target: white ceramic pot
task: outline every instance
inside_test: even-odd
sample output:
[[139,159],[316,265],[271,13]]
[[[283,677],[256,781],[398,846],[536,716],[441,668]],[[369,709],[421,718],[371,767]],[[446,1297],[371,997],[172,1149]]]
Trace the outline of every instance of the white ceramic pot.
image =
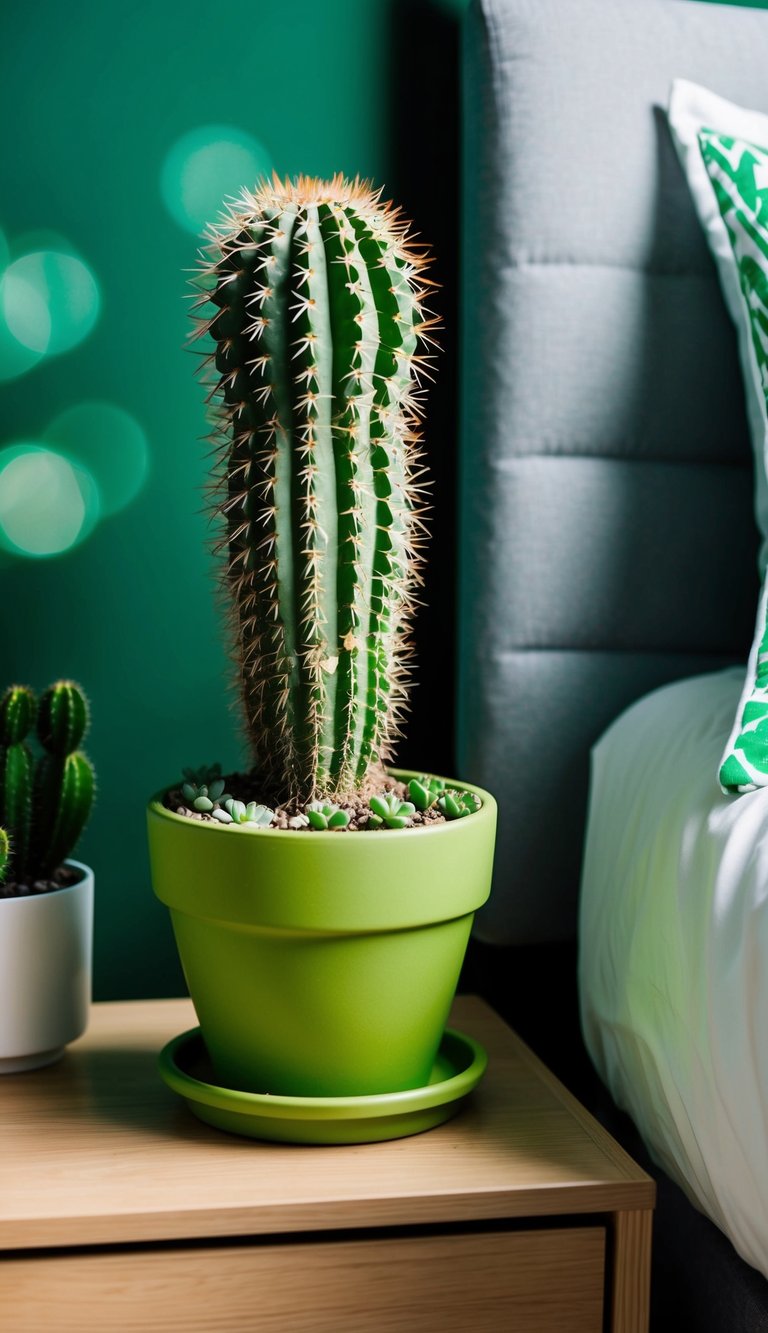
[[82,878],[73,885],[43,894],[14,898],[0,898],[0,1074],[34,1069],[52,1063],[62,1055],[65,1046],[85,1031],[91,997],[91,970],[94,879],[90,868],[73,860],[66,864],[82,872]]

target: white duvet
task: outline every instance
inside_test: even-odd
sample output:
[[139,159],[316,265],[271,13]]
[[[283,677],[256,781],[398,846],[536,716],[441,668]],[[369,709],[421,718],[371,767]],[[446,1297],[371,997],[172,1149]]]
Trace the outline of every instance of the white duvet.
[[591,797],[582,887],[580,984],[585,1038],[594,1061],[618,1105],[630,1113],[656,1160],[731,1239],[740,1254],[768,1277],[768,788],[735,797],[721,794],[717,781],[718,762],[737,707],[744,672],[738,669],[697,677],[658,690],[628,709],[603,736],[593,751]]

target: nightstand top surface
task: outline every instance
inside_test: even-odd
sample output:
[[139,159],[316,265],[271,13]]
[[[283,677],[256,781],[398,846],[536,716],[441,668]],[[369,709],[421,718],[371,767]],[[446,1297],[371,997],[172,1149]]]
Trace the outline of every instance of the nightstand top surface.
[[258,1235],[606,1212],[653,1207],[654,1184],[482,1000],[461,995],[455,1002],[450,1024],[478,1038],[489,1052],[489,1071],[458,1118],[423,1135],[371,1145],[344,1147],[294,1147],[239,1139],[203,1125],[161,1081],[156,1057],[165,1042],[197,1021],[189,999],[94,1004],[88,1031],[55,1066],[0,1079],[0,1249]]

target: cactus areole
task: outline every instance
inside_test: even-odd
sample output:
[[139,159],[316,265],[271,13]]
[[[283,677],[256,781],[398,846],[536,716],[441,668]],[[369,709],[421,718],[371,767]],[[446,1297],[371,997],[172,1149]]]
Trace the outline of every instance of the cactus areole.
[[232,607],[239,680],[255,770],[275,799],[327,799],[362,788],[372,769],[390,756],[406,700],[410,631],[423,534],[424,471],[419,446],[420,377],[427,371],[434,319],[422,304],[431,285],[424,275],[425,256],[409,237],[407,223],[366,184],[337,177],[330,181],[274,179],[232,203],[224,220],[209,230],[198,285],[217,309],[199,322],[195,337],[212,336],[216,348],[205,360],[216,447],[213,493],[226,590]]

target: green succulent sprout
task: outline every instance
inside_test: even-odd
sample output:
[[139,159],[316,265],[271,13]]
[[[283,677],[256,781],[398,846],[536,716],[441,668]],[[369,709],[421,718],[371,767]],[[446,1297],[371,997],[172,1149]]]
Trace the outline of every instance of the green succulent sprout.
[[224,791],[225,783],[223,778],[217,778],[209,784],[203,783],[197,784],[193,782],[187,781],[182,785],[182,794],[188,807],[198,812],[216,814],[217,808],[224,806],[230,798]]
[[330,801],[316,801],[309,804],[306,808],[306,813],[310,826],[315,830],[338,829],[346,828],[350,821],[349,813]]
[[410,802],[404,801],[394,793],[383,793],[371,797],[369,803],[372,813],[368,822],[371,827],[379,827],[383,824],[392,829],[402,829],[410,825],[416,807]]
[[218,813],[214,811],[214,817],[220,818],[221,813],[228,818],[220,822],[230,822],[236,825],[266,828],[270,826],[274,819],[274,811],[265,806],[252,801],[247,803],[231,798],[227,798],[224,803],[224,809]]
[[424,812],[431,808],[437,801],[439,796],[445,791],[445,781],[427,776],[422,776],[410,780],[408,786],[409,796],[417,809]]
[[464,817],[473,813],[479,808],[479,799],[472,793],[467,791],[449,790],[437,800],[438,807],[447,820],[453,820]]
[[216,346],[205,362],[214,376],[209,398],[214,410],[214,438],[220,445],[213,490],[220,531],[247,731],[260,779],[278,801],[311,801],[321,794],[336,797],[361,789],[373,765],[390,757],[406,701],[410,652],[409,635],[421,558],[424,480],[417,427],[421,410],[419,380],[427,372],[434,320],[422,305],[430,284],[423,275],[426,256],[410,239],[406,222],[365,183],[334,180],[271,181],[243,194],[210,232],[197,284],[207,309],[195,336],[211,336]]

